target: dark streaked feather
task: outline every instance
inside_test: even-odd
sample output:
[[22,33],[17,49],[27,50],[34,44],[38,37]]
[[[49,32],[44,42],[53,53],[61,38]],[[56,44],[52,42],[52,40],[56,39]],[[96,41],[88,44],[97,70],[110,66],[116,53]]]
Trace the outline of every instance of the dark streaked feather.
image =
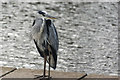
[[58,44],[59,44],[58,41],[58,37],[56,29],[54,25],[50,19],[49,19],[47,20],[46,21],[47,28],[48,40],[48,45],[50,46],[51,50],[51,52],[50,53],[53,58],[53,64],[50,64],[50,62],[48,62],[51,66],[51,67],[55,69],[56,67],[57,62],[57,58]]
[[[54,69],[56,69],[57,59],[57,54],[55,49],[50,45],[50,47],[52,51],[51,52],[51,56],[53,56],[54,62],[53,66],[50,66]],[[50,65],[50,62],[49,63]]]
[[45,23],[50,25],[48,25],[49,29],[49,34],[48,38],[49,42],[51,45],[56,51],[57,54],[57,52],[59,43],[58,36],[56,29],[52,21],[51,20],[47,20],[48,23]]
[[35,22],[35,21],[34,19],[32,26],[34,26]]
[[38,51],[42,58],[43,57],[45,56],[42,54],[44,54],[39,48],[36,41],[34,39],[34,42]]

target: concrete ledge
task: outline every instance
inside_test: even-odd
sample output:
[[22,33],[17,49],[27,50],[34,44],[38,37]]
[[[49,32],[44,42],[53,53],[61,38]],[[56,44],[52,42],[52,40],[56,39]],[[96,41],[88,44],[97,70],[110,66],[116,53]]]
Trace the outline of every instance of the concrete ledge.
[[[20,69],[14,70],[14,71],[8,74],[1,78],[34,78],[34,75],[41,75],[43,72],[43,70],[28,69],[22,68]],[[54,78],[79,78],[84,75],[86,74],[84,73],[70,72],[65,72],[51,71],[51,76]],[[118,79],[118,76],[111,76],[107,75],[109,76],[103,75],[91,74],[85,77],[86,78],[114,78]],[[0,69],[3,69],[1,70],[0,71],[1,72],[3,73],[1,74],[0,75],[1,75],[6,73],[14,69],[15,68],[5,67],[1,67]]]

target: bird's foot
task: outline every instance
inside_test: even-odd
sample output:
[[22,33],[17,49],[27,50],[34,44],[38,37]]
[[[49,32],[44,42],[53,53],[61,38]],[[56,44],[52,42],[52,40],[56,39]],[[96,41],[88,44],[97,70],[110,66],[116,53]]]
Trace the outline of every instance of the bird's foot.
[[44,80],[52,80],[52,77],[51,77],[47,75],[44,76],[44,75],[39,76],[41,75],[35,75],[35,78],[33,79]]

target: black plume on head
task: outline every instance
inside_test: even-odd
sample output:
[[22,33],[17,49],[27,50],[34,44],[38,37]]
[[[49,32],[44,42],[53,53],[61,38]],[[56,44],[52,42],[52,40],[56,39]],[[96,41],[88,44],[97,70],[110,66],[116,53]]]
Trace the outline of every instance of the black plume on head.
[[45,16],[45,12],[41,11],[38,11],[38,13],[43,15],[44,16]]

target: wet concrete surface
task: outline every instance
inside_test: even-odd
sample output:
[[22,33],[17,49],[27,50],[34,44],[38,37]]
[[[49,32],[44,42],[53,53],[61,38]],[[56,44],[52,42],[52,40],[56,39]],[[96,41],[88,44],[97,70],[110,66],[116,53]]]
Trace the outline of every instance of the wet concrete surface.
[[118,35],[118,7],[117,3],[111,2],[91,2],[58,2],[47,3],[43,2],[19,2],[11,1],[9,2],[2,2],[1,4],[1,8],[0,12],[2,15],[0,19],[0,23],[1,21],[2,25],[0,28],[0,53],[1,51],[0,58],[0,66],[5,66],[23,68],[39,69],[43,69],[43,58],[39,57],[40,56],[36,49],[34,44],[32,40],[30,40],[29,35],[32,26],[31,26],[33,21],[36,17],[40,17],[40,15],[38,15],[36,10],[44,10],[48,12],[50,14],[58,17],[58,19],[54,21],[56,27],[58,32],[59,38],[59,44],[58,59],[56,71],[73,72],[84,72],[89,74],[92,73],[102,74],[117,75],[118,67]]

